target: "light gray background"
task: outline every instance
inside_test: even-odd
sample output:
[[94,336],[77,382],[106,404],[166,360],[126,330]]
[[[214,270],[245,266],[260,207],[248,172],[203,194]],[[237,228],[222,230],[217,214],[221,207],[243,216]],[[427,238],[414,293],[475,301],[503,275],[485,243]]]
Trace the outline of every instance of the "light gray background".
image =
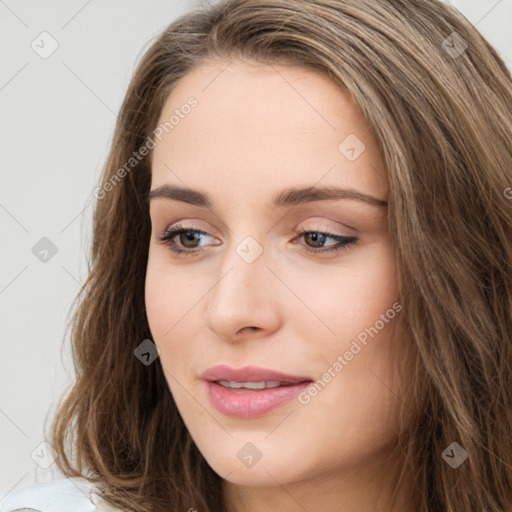
[[[112,137],[116,116],[134,68],[148,45],[174,18],[198,4],[198,0],[153,0],[149,1],[119,0],[28,1],[0,0],[0,126],[2,142],[0,204],[1,237],[0,266],[1,355],[0,364],[0,499],[12,490],[60,476],[53,465],[43,469],[51,461],[44,445],[44,423],[50,421],[57,399],[73,380],[68,339],[61,351],[71,303],[86,275],[86,255],[91,237],[92,191],[96,185]],[[512,70],[512,0],[450,0],[494,46]],[[31,47],[33,39],[42,47],[39,36],[44,30],[51,34],[59,46],[51,56],[43,60]],[[58,251],[43,263],[32,253],[32,247],[43,237],[50,238]]]

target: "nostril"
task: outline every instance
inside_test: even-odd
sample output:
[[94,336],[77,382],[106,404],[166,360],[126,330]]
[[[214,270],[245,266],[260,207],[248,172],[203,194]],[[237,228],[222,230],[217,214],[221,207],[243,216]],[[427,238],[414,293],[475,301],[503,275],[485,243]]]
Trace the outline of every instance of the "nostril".
[[248,327],[243,328],[238,332],[242,332],[246,330],[246,329],[249,330],[257,330],[260,328],[252,326],[248,326]]

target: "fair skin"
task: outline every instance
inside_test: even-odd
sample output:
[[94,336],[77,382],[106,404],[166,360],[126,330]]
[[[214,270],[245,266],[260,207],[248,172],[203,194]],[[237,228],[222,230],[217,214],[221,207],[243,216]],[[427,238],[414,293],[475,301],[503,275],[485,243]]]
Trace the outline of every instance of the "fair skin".
[[[145,294],[149,324],[171,392],[189,432],[209,465],[224,479],[224,491],[229,511],[389,511],[392,477],[401,462],[388,458],[400,428],[398,413],[403,398],[394,390],[392,356],[395,345],[390,319],[349,362],[307,404],[294,399],[257,418],[227,417],[212,406],[199,375],[212,365],[223,364],[236,368],[251,365],[320,380],[362,331],[372,326],[399,300],[395,264],[387,228],[387,208],[350,197],[274,208],[269,205],[274,195],[289,187],[342,187],[386,202],[389,194],[385,165],[366,119],[347,94],[326,78],[307,69],[218,59],[193,70],[177,83],[161,112],[160,123],[165,121],[193,95],[199,103],[153,149],[151,191],[168,184],[197,190],[207,195],[212,203],[207,208],[164,197],[150,199],[151,232]],[[179,248],[196,254],[175,254],[159,237],[179,222],[187,228],[206,232],[191,239],[179,234],[172,239]],[[314,254],[306,251],[334,247],[338,240],[296,234],[302,229],[311,233],[326,233],[357,238],[356,242],[338,251]],[[351,133],[365,144],[365,150],[351,162],[337,147]],[[250,264],[235,250],[246,237],[252,237],[263,251]],[[247,468],[236,455],[248,441],[263,454],[256,464]],[[397,511],[413,511],[409,487],[402,488]]]

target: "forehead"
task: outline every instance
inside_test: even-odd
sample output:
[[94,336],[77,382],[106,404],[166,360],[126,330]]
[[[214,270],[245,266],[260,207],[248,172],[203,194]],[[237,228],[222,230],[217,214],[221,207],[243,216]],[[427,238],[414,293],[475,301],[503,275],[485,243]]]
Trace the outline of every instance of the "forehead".
[[[305,68],[217,59],[192,70],[179,81],[169,96],[162,110],[159,121],[160,126],[174,116],[172,126],[168,126],[154,150],[152,165],[152,188],[168,183],[204,188],[211,185],[217,191],[267,194],[270,186],[274,189],[285,188],[291,184],[299,186],[327,185],[346,186],[383,198],[387,197],[387,182],[382,158],[368,124],[360,109],[351,99],[348,93],[326,77]],[[356,152],[363,151],[356,159],[347,158],[346,148],[355,144]],[[198,102],[193,109],[183,108],[192,96]]]

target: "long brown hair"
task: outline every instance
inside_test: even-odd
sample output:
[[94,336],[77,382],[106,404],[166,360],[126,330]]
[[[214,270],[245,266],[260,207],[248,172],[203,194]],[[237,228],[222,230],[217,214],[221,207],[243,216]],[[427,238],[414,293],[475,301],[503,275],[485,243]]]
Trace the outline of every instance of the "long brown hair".
[[[167,385],[160,362],[145,367],[134,355],[135,348],[151,335],[145,312],[144,285],[151,228],[147,200],[150,184],[151,160],[149,156],[126,168],[126,163],[148,140],[156,126],[163,104],[178,80],[195,67],[216,56],[299,66],[324,74],[350,93],[365,115],[377,139],[389,173],[389,230],[396,258],[402,312],[396,323],[397,335],[415,361],[414,378],[407,384],[419,408],[411,428],[399,439],[406,463],[403,470],[414,474],[421,501],[420,512],[503,512],[512,506],[512,122],[512,78],[503,61],[476,29],[450,5],[434,0],[229,0],[196,10],[175,20],[151,45],[139,63],[123,102],[95,206],[93,239],[88,278],[77,297],[71,332],[76,381],[60,405],[51,430],[51,443],[58,454],[57,465],[66,476],[85,476],[102,485],[103,496],[114,504],[133,511],[198,510],[217,512],[224,510],[220,478],[204,460],[185,428]],[[467,460],[455,471],[441,455],[455,441],[469,454]]]

